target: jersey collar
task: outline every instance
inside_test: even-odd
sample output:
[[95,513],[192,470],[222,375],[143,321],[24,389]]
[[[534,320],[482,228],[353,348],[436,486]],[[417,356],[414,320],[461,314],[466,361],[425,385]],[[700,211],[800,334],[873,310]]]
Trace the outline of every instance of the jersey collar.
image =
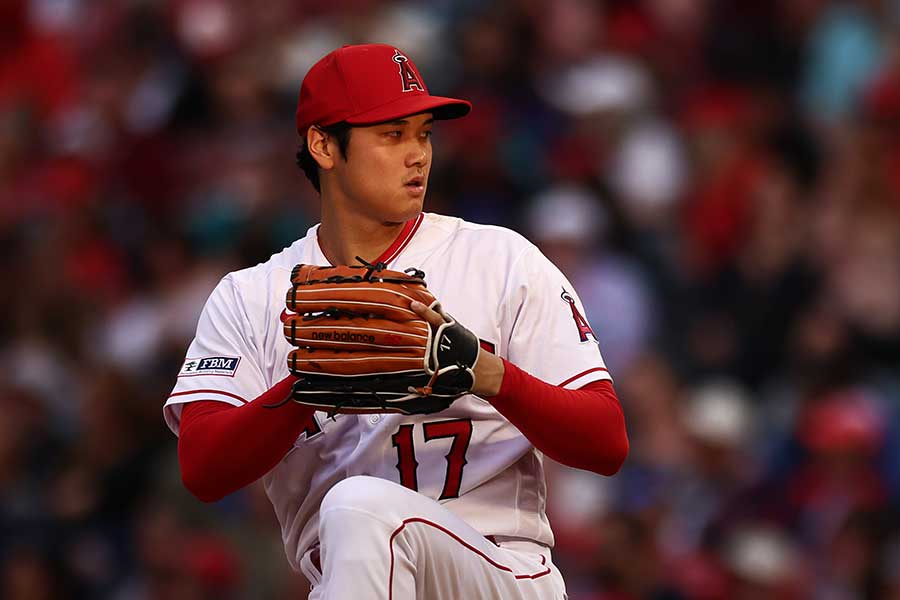
[[[403,250],[407,247],[415,235],[421,224],[424,219],[424,213],[420,212],[416,217],[406,222],[397,237],[381,255],[373,261],[373,264],[381,262],[387,265],[398,257]],[[318,224],[315,231],[316,248],[324,260],[325,264],[331,265],[331,263],[318,242]]]

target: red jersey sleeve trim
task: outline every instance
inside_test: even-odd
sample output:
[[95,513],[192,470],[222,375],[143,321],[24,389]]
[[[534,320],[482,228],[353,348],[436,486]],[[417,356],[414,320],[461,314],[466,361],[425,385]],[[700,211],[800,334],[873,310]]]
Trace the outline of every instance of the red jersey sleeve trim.
[[232,393],[219,390],[207,389],[200,389],[198,390],[192,390],[174,393],[170,394],[169,398],[194,394],[202,394],[206,395],[210,394],[215,395],[223,395],[238,400],[243,404],[247,404],[247,400],[238,395]]
[[563,387],[568,384],[588,374],[596,372],[607,372],[608,374],[608,369],[604,367],[596,367],[584,371],[569,378],[562,382],[558,384],[558,387]]

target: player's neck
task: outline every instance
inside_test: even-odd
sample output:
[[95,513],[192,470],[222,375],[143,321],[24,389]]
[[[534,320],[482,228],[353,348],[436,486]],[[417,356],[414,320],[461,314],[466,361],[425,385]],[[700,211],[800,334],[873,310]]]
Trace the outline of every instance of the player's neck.
[[362,215],[327,209],[327,204],[323,202],[321,225],[318,230],[318,243],[326,258],[334,265],[348,265],[359,264],[358,256],[369,262],[375,261],[394,241],[402,230],[404,223],[385,223]]

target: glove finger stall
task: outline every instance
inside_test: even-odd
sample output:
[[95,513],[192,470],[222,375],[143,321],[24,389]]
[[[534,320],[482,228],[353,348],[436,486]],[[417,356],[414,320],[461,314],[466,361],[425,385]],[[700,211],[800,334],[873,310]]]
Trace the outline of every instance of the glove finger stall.
[[291,346],[317,348],[332,348],[338,350],[366,350],[381,349],[388,350],[399,347],[426,347],[429,337],[429,327],[423,320],[398,322],[384,319],[344,318],[337,319],[325,317],[310,319],[299,316],[291,316],[284,322],[284,334]]
[[411,289],[400,286],[378,287],[365,284],[345,287],[329,286],[293,286],[286,294],[286,304],[288,309],[299,314],[318,313],[329,311],[334,311],[360,315],[379,315],[395,321],[415,320],[421,318],[408,307],[414,299],[429,306],[435,301],[428,291]]
[[319,283],[326,283],[330,285],[352,283],[363,281],[398,283],[425,287],[424,274],[420,270],[413,274],[382,268],[375,268],[368,266],[349,265],[345,266],[323,266],[309,265],[300,263],[293,268],[291,274],[291,282],[295,284],[308,285]]
[[419,348],[381,352],[375,354],[360,352],[346,352],[324,349],[299,348],[289,352],[287,361],[289,370],[296,376],[311,374],[346,376],[373,376],[377,375],[416,372],[424,372],[425,348]]

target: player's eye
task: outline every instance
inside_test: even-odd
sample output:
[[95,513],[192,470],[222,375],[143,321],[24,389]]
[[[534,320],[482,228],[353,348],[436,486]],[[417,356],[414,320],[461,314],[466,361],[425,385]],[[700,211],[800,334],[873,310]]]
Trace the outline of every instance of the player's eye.
[[422,133],[422,137],[427,138],[431,138],[433,135],[433,131],[431,130],[427,130]]
[[395,130],[386,132],[384,134],[390,137],[399,138],[402,136],[402,132],[399,130]]

